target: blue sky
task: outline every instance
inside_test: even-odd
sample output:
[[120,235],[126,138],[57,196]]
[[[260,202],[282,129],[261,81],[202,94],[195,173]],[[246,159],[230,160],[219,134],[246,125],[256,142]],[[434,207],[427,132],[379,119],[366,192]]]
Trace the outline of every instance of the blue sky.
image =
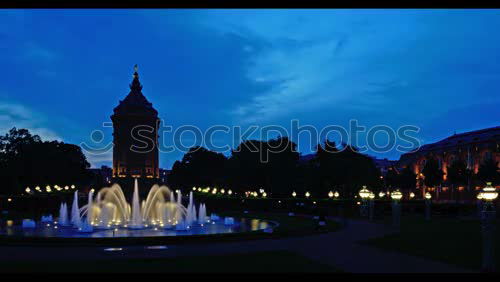
[[[383,124],[396,128],[407,124],[419,126],[422,130],[415,136],[423,143],[433,142],[458,132],[498,126],[500,119],[500,37],[498,33],[500,14],[494,10],[278,10],[76,10],[0,10],[0,134],[14,126],[27,128],[47,139],[58,139],[70,143],[89,142],[92,130],[103,129],[106,143],[111,140],[111,129],[102,127],[102,122],[108,122],[113,109],[128,92],[134,64],[138,64],[144,94],[154,105],[165,123],[175,126],[191,124],[204,129],[216,124],[250,126],[275,124],[289,127],[291,118],[321,128],[330,124],[347,126],[349,119],[356,119],[364,126]],[[169,168],[183,152],[160,153],[160,166]],[[93,166],[111,163],[111,153],[100,156],[88,156]],[[307,136],[299,140],[299,150],[305,154],[311,151]],[[399,159],[400,152],[392,150],[375,156]],[[230,142],[230,137],[221,133],[217,138],[218,145]],[[384,134],[376,137],[384,142]]]

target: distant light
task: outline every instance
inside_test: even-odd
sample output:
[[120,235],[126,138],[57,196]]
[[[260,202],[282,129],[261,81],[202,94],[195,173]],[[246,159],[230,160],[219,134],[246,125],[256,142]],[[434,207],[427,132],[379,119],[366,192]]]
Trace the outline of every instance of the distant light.
[[395,191],[391,193],[391,197],[392,199],[397,201],[401,200],[402,196],[403,196],[401,192],[398,190]]
[[335,195],[333,193],[331,190],[328,194],[328,197],[331,198]]
[[121,251],[124,249],[122,248],[105,248],[104,251]]
[[294,197],[296,197],[296,192],[294,190],[292,193],[293,198]]
[[415,196],[415,195],[412,191],[409,195],[410,199],[414,198]]
[[482,195],[482,199],[483,199],[487,201],[491,201],[495,200],[498,196],[498,193],[495,187],[493,187],[491,182],[487,182],[487,185],[481,190],[480,195]]
[[147,246],[144,248],[149,249],[168,249],[168,247],[163,245],[159,245],[161,246]]
[[428,192],[426,192],[425,197],[428,201],[429,200],[432,198],[432,195]]
[[10,202],[13,200],[10,198],[8,198],[7,201]]
[[334,193],[334,197],[337,198],[339,197],[339,192],[335,191]]
[[232,195],[232,190],[228,190],[228,195]]
[[310,193],[308,192],[305,193],[306,198],[309,198],[310,197]]

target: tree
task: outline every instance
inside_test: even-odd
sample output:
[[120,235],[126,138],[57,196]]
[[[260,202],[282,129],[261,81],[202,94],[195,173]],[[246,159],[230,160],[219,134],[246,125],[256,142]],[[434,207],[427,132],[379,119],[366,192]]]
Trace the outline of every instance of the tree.
[[495,185],[499,183],[500,183],[500,178],[499,163],[492,159],[493,158],[488,158],[483,161],[480,165],[478,171],[477,176],[481,181],[486,182],[492,182],[494,186]]
[[42,141],[38,135],[31,135],[28,130],[12,128],[6,135],[0,137],[0,176],[4,183],[2,193],[18,193],[23,192],[26,186],[47,185],[65,185],[86,183],[91,178],[91,174],[87,170],[90,166],[82,152],[80,147],[75,145],[57,141]]
[[466,163],[462,160],[456,160],[451,163],[451,165],[447,167],[447,179],[448,181],[451,185],[451,199],[453,199],[454,192],[456,184],[457,185],[464,184],[467,182],[467,178],[468,172]]
[[400,187],[405,190],[410,191],[414,190],[416,187],[416,175],[410,167],[411,166],[407,166],[399,174],[397,182]]
[[399,182],[399,178],[400,176],[397,172],[395,168],[391,167],[390,167],[387,172],[385,178],[385,180],[386,186],[392,190],[393,189],[396,187],[401,186]]
[[433,187],[439,185],[442,181],[443,173],[439,167],[439,165],[436,159],[432,158],[428,160],[427,161],[422,171],[422,173],[424,176],[424,184],[428,187]]
[[317,189],[321,194],[326,195],[327,190],[331,190],[331,186],[342,186],[342,195],[354,195],[364,184],[373,190],[378,190],[383,186],[380,177],[380,172],[376,167],[373,159],[366,155],[359,153],[356,147],[346,144],[342,144],[342,148],[338,149],[335,143],[327,140],[323,146],[318,146],[315,159],[313,159],[319,172],[314,175],[318,178],[316,182],[320,185]]
[[227,159],[223,154],[211,151],[205,148],[199,146],[190,148],[188,152],[183,157],[181,161],[176,161],[173,166],[171,174],[169,176],[168,181],[169,185],[179,188],[204,187],[209,186],[213,187],[216,186],[223,187],[226,183],[225,174]]
[[298,166],[299,154],[296,150],[296,144],[286,137],[279,137],[268,141],[250,140],[244,141],[233,151],[229,160],[229,173],[231,186],[240,191],[251,189],[254,190],[262,188],[270,193],[283,195],[290,193],[292,188],[298,179]]

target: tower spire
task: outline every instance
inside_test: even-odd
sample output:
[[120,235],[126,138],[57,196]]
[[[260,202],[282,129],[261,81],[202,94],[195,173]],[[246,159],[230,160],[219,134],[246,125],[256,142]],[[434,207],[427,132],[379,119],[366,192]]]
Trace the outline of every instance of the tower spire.
[[135,63],[134,68],[133,80],[132,82],[129,86],[133,93],[137,93],[141,91],[142,89],[142,85],[140,84],[138,72],[138,65],[136,64]]

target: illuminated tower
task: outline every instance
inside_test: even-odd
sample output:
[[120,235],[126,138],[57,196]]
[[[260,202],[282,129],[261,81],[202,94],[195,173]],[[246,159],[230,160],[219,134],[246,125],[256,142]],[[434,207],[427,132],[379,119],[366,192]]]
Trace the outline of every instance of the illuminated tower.
[[114,112],[111,118],[113,125],[113,178],[127,178],[131,177],[150,178],[159,178],[158,155],[158,126],[159,124],[158,113],[142,93],[142,86],[139,80],[137,64],[134,68],[133,80],[130,86],[130,91],[124,100],[120,101],[118,106],[114,108]]

